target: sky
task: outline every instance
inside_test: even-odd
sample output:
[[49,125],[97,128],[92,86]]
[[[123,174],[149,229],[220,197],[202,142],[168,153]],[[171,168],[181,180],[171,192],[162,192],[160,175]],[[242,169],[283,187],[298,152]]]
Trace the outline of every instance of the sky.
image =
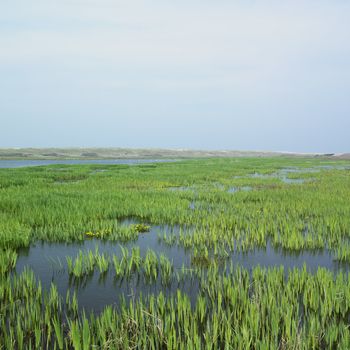
[[338,153],[350,151],[350,2],[343,0],[287,0],[281,1],[259,0],[143,0],[1,0],[0,5],[0,147],[109,147],[256,150]]

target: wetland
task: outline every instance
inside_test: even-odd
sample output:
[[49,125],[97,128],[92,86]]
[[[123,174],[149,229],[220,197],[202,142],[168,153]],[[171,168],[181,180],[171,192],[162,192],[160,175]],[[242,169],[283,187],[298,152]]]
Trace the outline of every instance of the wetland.
[[177,161],[137,160],[116,162],[108,161],[73,163],[69,162],[34,164],[0,169],[0,348],[9,349],[225,349],[323,349],[348,348],[350,344],[350,280],[348,274],[350,263],[350,161],[342,160],[279,157],[275,158],[254,158],[198,159]]

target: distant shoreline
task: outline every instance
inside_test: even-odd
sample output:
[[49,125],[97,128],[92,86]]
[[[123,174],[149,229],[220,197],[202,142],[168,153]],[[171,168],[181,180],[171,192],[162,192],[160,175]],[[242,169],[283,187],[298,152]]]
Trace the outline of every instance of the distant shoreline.
[[217,150],[203,150],[181,149],[144,149],[122,148],[0,148],[0,159],[5,160],[60,160],[75,159],[79,160],[120,159],[162,159],[166,158],[171,159],[211,158],[216,157],[224,158],[247,157],[294,157],[340,159],[350,159],[350,153],[344,153],[338,154],[330,153],[326,154],[318,153],[305,153],[258,151]]

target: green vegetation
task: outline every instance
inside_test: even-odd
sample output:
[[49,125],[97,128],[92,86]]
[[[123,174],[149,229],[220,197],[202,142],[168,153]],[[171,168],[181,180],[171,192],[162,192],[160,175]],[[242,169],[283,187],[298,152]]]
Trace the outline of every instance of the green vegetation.
[[93,273],[95,266],[98,266],[100,273],[104,273],[108,270],[109,264],[109,258],[104,254],[99,254],[98,250],[97,248],[94,254],[91,250],[84,254],[81,250],[78,255],[74,260],[70,256],[66,257],[68,269],[68,273],[76,278],[79,278]]
[[[24,271],[20,276],[6,277],[7,286],[1,290],[2,297],[7,303],[2,305],[1,332],[1,343],[5,345],[6,349],[17,348],[23,349],[45,347],[89,349],[92,345],[103,348],[127,349],[132,348],[203,349],[224,349],[228,348],[241,349],[253,348],[272,349],[293,349],[348,348],[350,341],[348,326],[350,307],[350,279],[344,274],[339,272],[336,276],[324,269],[319,269],[315,275],[308,273],[305,268],[290,270],[286,280],[283,268],[265,269],[255,268],[250,275],[247,270],[231,267],[228,274],[220,273],[217,265],[212,265],[207,271],[197,270],[200,286],[200,292],[194,305],[191,304],[188,296],[179,290],[175,295],[165,297],[163,293],[141,297],[129,303],[122,302],[119,309],[108,307],[99,315],[79,313],[76,297],[65,296],[67,316],[63,310],[63,301],[53,284],[48,293],[43,293],[40,284],[29,270]],[[192,280],[197,277],[185,273],[184,278]]]
[[[295,269],[253,267],[252,271],[231,264],[231,256],[266,247],[268,243],[288,254],[304,251],[326,251],[347,270],[350,259],[350,162],[316,159],[284,158],[266,158],[210,159],[128,166],[114,165],[53,166],[0,170],[0,349],[297,349],[350,349],[350,277],[341,269],[335,272],[322,268],[312,274],[307,268]],[[41,241],[65,243],[88,241],[93,242],[115,241],[116,251],[109,254],[91,250],[80,250],[76,256],[67,256],[64,273],[74,280],[84,279],[96,273],[102,276],[112,275],[115,280],[130,280],[150,286],[151,292],[131,297],[116,293],[116,305],[109,305],[100,313],[88,313],[80,307],[78,294],[69,290],[62,296],[55,281],[46,289],[32,270],[26,268],[20,273],[14,269],[23,249]],[[165,225],[179,229],[159,231],[157,242],[167,248],[184,251],[189,257],[188,265],[176,266],[166,253],[150,249],[141,253],[137,240],[153,238],[152,226]]]
[[100,238],[105,239],[126,241],[137,238],[138,234],[141,233],[149,232],[151,227],[149,225],[141,224],[133,224],[127,227],[115,225],[113,230],[113,227],[102,229],[95,232],[89,231],[85,233],[86,236],[92,238]]

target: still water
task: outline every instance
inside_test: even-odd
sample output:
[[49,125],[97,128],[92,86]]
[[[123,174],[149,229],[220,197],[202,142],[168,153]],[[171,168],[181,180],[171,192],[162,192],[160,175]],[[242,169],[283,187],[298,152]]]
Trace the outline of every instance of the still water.
[[[114,255],[121,256],[121,245],[117,242],[106,241],[95,239],[87,239],[80,243],[48,243],[38,242],[26,249],[20,250],[15,272],[20,273],[26,267],[31,268],[46,291],[50,288],[51,283],[55,283],[61,296],[65,296],[67,291],[76,292],[78,298],[79,306],[87,311],[101,312],[106,305],[118,305],[121,295],[127,300],[137,297],[141,294],[144,296],[161,292],[167,296],[175,294],[178,288],[186,293],[194,304],[200,289],[198,277],[186,277],[179,280],[173,276],[169,285],[162,285],[160,277],[151,283],[147,282],[143,276],[136,273],[129,278],[116,278],[113,263],[107,273],[101,275],[96,268],[94,273],[77,281],[69,277],[66,260],[66,256],[76,257],[79,251],[95,251],[97,246],[100,254],[105,253],[111,257]],[[291,268],[302,268],[305,263],[309,272],[314,272],[321,266],[335,272],[346,268],[333,260],[331,253],[326,250],[316,251],[302,251],[294,254],[275,248],[268,242],[265,248],[259,248],[245,253],[237,252],[231,253],[226,261],[236,267],[243,267],[249,270],[259,265],[263,267],[276,267],[283,266],[286,272]],[[164,233],[178,235],[180,230],[178,226],[172,227],[165,225],[152,226],[150,232],[139,235],[138,240],[121,244],[130,250],[135,246],[139,247],[141,256],[145,256],[148,249],[154,250],[158,257],[163,252],[173,263],[175,273],[181,274],[181,269],[183,265],[188,269],[194,268],[191,261],[191,252],[177,245],[167,245],[158,237]],[[127,219],[123,224],[129,224],[136,221]]]
[[95,160],[0,160],[0,168],[13,168],[35,166],[40,166],[60,164],[65,165],[95,164],[104,164],[109,165],[118,164],[122,164],[126,165],[150,163],[167,162],[172,162],[175,160],[167,159],[97,159]]

